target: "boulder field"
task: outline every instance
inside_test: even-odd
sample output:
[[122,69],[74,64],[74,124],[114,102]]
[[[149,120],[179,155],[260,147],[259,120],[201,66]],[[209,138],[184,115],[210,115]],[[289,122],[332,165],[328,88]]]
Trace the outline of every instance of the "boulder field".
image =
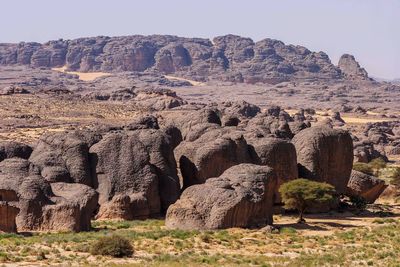
[[256,227],[272,223],[273,206],[282,204],[278,189],[281,184],[300,177],[332,184],[339,193],[366,197],[372,203],[386,187],[375,178],[352,172],[353,152],[353,143],[349,132],[319,125],[311,127],[304,114],[297,114],[293,117],[278,107],[272,107],[263,112],[257,107],[244,102],[227,102],[222,104],[194,108],[186,112],[177,109],[172,117],[156,117],[150,114],[136,118],[127,125],[56,133],[48,133],[42,136],[33,147],[15,142],[0,142],[0,231],[89,231],[91,219],[142,219],[165,216],[167,227],[183,229],[217,229],[233,227]]

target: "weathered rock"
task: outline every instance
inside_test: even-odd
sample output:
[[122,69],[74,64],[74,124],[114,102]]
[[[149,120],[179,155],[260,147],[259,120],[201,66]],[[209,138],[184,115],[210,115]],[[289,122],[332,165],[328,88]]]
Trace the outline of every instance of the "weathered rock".
[[250,164],[240,164],[227,169],[220,177],[208,179],[204,184],[194,185],[186,189],[182,194],[181,198],[174,204],[169,207],[166,217],[166,226],[170,228],[187,229],[220,229],[234,227],[249,227],[268,224],[273,224],[272,211],[274,192],[276,185],[276,176],[269,167]]
[[361,68],[358,62],[355,60],[354,56],[347,54],[343,54],[340,59],[338,66],[340,69],[347,77],[359,79],[368,79],[368,74],[365,69]]
[[[3,200],[20,210],[15,219],[16,226],[18,231],[76,231],[89,230],[91,215],[94,213],[96,206],[90,206],[89,202],[85,202],[86,199],[92,199],[97,195],[95,191],[89,187],[84,185],[72,184],[73,190],[70,197],[63,197],[69,194],[66,191],[58,196],[53,193],[49,183],[44,180],[44,178],[38,175],[22,176],[15,176],[8,174],[0,174],[0,194]],[[85,190],[79,190],[79,187],[85,187]],[[91,214],[87,216],[84,214]]]
[[[65,66],[70,70],[85,72],[97,71],[110,72],[144,72],[154,71],[160,73],[172,73],[178,77],[187,77],[198,81],[212,80],[253,83],[261,82],[276,83],[297,78],[305,79],[320,78],[328,78],[335,79],[343,77],[341,71],[332,64],[328,56],[322,52],[312,52],[304,47],[285,44],[279,40],[266,39],[256,42],[248,38],[233,35],[219,36],[212,40],[197,38],[186,38],[164,35],[156,35],[146,36],[134,35],[136,36],[110,37],[104,36],[52,41],[42,44],[36,43],[0,44],[0,65],[10,65],[15,64],[49,68]],[[352,70],[352,60],[350,63],[342,64]]]
[[6,87],[1,90],[0,91],[0,95],[7,95],[24,94],[30,94],[30,91],[27,90],[23,88],[12,85]]
[[[29,159],[34,165],[39,167],[48,181],[69,181],[64,174],[68,173],[73,182],[85,184],[91,186],[92,184],[91,174],[89,162],[89,150],[88,145],[78,133],[54,133],[41,136],[36,146]],[[60,180],[60,173],[64,178]]]
[[79,229],[75,230],[90,230],[91,226],[91,220],[97,210],[98,200],[98,193],[93,189],[88,186],[82,184],[72,183],[66,183],[61,182],[57,183],[51,183],[51,189],[55,196],[62,197],[71,205],[71,203],[76,204],[79,208],[78,217],[77,215],[75,223],[79,225]]
[[344,193],[351,173],[353,160],[353,143],[350,135],[347,131],[333,129],[321,126],[315,126],[301,131],[291,140],[295,146],[297,154],[297,158],[299,169],[299,177],[332,184],[338,193]]
[[255,153],[252,162],[259,165],[267,165],[273,169],[277,177],[277,185],[274,198],[274,203],[280,203],[281,201],[280,195],[278,190],[280,186],[284,183],[298,178],[297,157],[295,148],[293,144],[284,140],[276,138],[248,138],[246,135],[246,139],[251,148],[253,148]]
[[31,175],[39,174],[40,172],[37,167],[31,164],[28,160],[20,158],[10,158],[4,160],[0,162],[0,174],[5,174],[17,176],[22,176],[22,177]]
[[243,138],[242,133],[238,132],[221,129],[216,129],[208,131],[192,142],[188,141],[184,141],[176,148],[174,152],[178,165],[180,173],[181,185],[183,188],[200,183],[204,183],[209,177],[216,177],[222,174],[224,171],[233,166],[242,163],[251,163],[251,157],[249,149],[245,139]]
[[186,104],[186,101],[176,95],[176,93],[170,90],[151,90],[141,91],[137,92],[137,96],[135,98],[136,103],[139,107],[153,111],[167,110],[181,106]]
[[90,148],[92,169],[96,174],[95,185],[100,195],[99,201],[100,209],[98,216],[100,218],[122,218],[126,219],[145,218],[158,215],[168,208],[179,196],[179,181],[176,172],[176,167],[170,142],[170,138],[160,130],[149,129],[144,130],[111,132],[105,135],[101,141]]
[[216,109],[212,108],[204,108],[202,109],[188,112],[188,113],[177,115],[169,119],[168,124],[174,126],[180,130],[183,140],[194,140],[198,138],[205,132],[212,128],[221,128],[218,126],[221,126],[220,111]]
[[384,181],[373,176],[368,175],[358,171],[353,170],[351,173],[351,176],[347,186],[346,194],[350,196],[356,196],[361,197],[365,199],[367,203],[373,203],[381,194],[385,190],[387,186]]
[[258,106],[249,103],[245,101],[228,101],[220,104],[218,108],[219,108],[224,115],[229,115],[240,116],[248,118],[250,118],[255,116],[262,111],[261,110]]
[[129,130],[148,129],[159,129],[159,126],[157,118],[152,115],[146,115],[135,118],[130,124],[124,127]]
[[15,157],[17,157],[25,159],[29,158],[32,152],[32,148],[28,145],[16,142],[10,141],[2,141],[4,142],[0,142],[0,161],[10,158]]
[[271,115],[267,112],[268,113],[262,113],[258,114],[253,118],[248,121],[246,129],[246,132],[250,132],[260,137],[264,137],[271,136],[279,138],[284,138],[289,139],[293,137],[293,133],[291,131],[287,120],[285,116],[280,115],[284,113],[279,112],[277,116]]
[[[138,142],[138,138],[137,134],[117,133],[111,133],[103,137],[101,141],[90,148],[92,167],[96,174],[94,186],[99,193],[99,198],[100,210],[97,218],[115,218],[109,212],[121,212],[119,218],[130,219],[143,217],[144,218],[160,213],[160,202],[158,188],[158,181],[155,169],[150,163],[150,159],[145,147],[142,143]],[[146,201],[139,207],[135,207],[135,198],[130,197],[136,193],[142,193]],[[124,198],[127,203],[123,206],[118,206],[117,198]],[[115,203],[113,206],[108,202]]]
[[17,230],[16,222],[16,218],[19,212],[19,208],[16,207],[6,201],[3,201],[2,193],[3,193],[1,189],[0,191],[0,232],[16,232]]

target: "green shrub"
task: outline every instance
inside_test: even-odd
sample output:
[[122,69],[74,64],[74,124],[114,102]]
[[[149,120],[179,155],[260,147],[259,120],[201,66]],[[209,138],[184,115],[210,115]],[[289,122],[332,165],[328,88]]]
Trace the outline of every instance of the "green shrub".
[[333,186],[326,183],[322,183],[300,178],[281,185],[279,191],[281,195],[286,208],[291,209],[296,209],[299,213],[299,218],[298,222],[304,222],[303,215],[306,209],[316,204],[329,202],[333,200],[333,195],[335,194],[335,190]]
[[400,187],[400,167],[395,167],[390,175],[390,182],[397,187]]
[[365,174],[372,175],[374,174],[374,171],[372,167],[368,164],[367,163],[355,162],[353,165],[353,170],[355,170],[361,172]]
[[133,248],[129,240],[123,237],[115,235],[108,236],[102,237],[95,242],[91,247],[90,251],[92,255],[99,255],[117,257],[129,257],[133,255]]
[[377,158],[368,163],[365,163],[357,162],[353,164],[353,170],[359,171],[366,174],[370,175],[379,176],[381,170],[385,168],[386,168],[387,164],[382,158]]
[[375,158],[377,159],[373,159],[369,164],[372,168],[378,171],[381,169],[385,168],[387,164],[382,158]]

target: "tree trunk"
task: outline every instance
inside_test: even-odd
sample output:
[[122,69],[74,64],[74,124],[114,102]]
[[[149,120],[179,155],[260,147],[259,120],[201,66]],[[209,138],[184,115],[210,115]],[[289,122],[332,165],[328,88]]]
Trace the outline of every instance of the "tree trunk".
[[303,208],[299,210],[299,218],[297,222],[300,223],[305,223],[305,219],[303,217],[303,213],[304,215],[305,208]]

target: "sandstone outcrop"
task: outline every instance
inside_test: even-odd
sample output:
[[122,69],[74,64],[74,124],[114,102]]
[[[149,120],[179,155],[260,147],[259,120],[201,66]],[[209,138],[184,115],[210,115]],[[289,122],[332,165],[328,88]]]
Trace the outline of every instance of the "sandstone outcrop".
[[373,203],[382,193],[387,187],[384,181],[373,176],[368,175],[358,171],[353,170],[350,179],[348,183],[347,188],[346,194],[350,196],[354,196],[361,197],[368,203]]
[[240,164],[228,169],[219,177],[208,179],[204,184],[194,185],[186,189],[182,194],[181,198],[174,204],[169,207],[166,217],[166,226],[170,228],[185,229],[220,229],[232,227],[251,227],[268,224],[272,224],[273,204],[274,191],[276,186],[276,176],[269,167],[250,164]]
[[89,162],[89,148],[87,143],[80,136],[75,133],[52,133],[41,136],[36,146],[29,159],[34,165],[40,168],[42,174],[48,181],[65,182],[73,182],[80,183],[91,186],[92,184],[91,174]]
[[276,204],[281,202],[279,191],[279,187],[284,183],[298,178],[297,157],[295,148],[293,144],[287,141],[281,139],[275,138],[250,138],[246,137],[247,142],[254,151],[252,163],[260,165],[267,165],[273,169],[277,177],[277,185],[274,200]]
[[90,220],[96,209],[97,197],[97,193],[89,187],[84,185],[72,185],[73,189],[69,192],[58,192],[54,193],[49,183],[44,180],[44,178],[38,175],[18,176],[7,174],[0,174],[0,194],[3,202],[7,203],[8,209],[2,202],[2,209],[6,214],[7,225],[11,226],[17,208],[19,210],[18,214],[15,218],[15,223],[17,231],[82,231],[90,229]]
[[184,189],[194,184],[203,183],[210,177],[216,177],[222,174],[224,171],[233,166],[242,163],[250,163],[252,159],[248,145],[242,134],[243,133],[222,129],[215,129],[206,132],[194,141],[184,141],[176,148],[174,152],[180,172],[181,185]]
[[0,161],[10,158],[15,157],[23,158],[25,159],[29,158],[32,152],[32,148],[30,146],[16,142],[11,141],[7,142],[3,141],[4,142],[0,142]]
[[[95,71],[112,72],[122,72],[126,71],[135,72],[154,71],[159,73],[174,74],[180,77],[186,77],[200,81],[212,79],[217,80],[252,83],[261,82],[275,83],[296,78],[341,78],[341,71],[332,64],[328,56],[322,52],[312,52],[304,47],[285,44],[279,40],[266,39],[256,42],[248,38],[233,35],[219,36],[212,40],[197,38],[187,38],[165,35],[157,35],[145,36],[136,35],[120,37],[91,37],[72,40],[60,40],[52,41],[42,44],[31,42],[24,42],[17,44],[0,44],[0,65],[11,65],[15,64],[49,68],[66,66],[68,70],[87,72]],[[352,71],[352,64],[348,68]]]
[[118,131],[105,134],[102,140],[90,147],[90,154],[92,169],[95,175],[94,184],[100,195],[99,201],[100,207],[98,218],[122,218],[126,219],[145,218],[158,215],[179,197],[179,181],[176,172],[176,167],[169,136],[159,130],[151,129],[144,129],[132,131]]
[[315,126],[301,131],[291,140],[295,146],[297,154],[297,158],[299,169],[299,177],[313,180],[321,182],[326,182],[335,186],[336,191],[340,193],[344,193],[351,174],[353,159],[353,144],[351,136],[347,131],[332,129],[328,127],[320,126]]
[[342,55],[339,61],[338,66],[343,73],[348,77],[350,78],[361,79],[369,79],[367,71],[363,68],[361,68],[359,64],[355,59],[353,55],[345,54],[343,55]]

